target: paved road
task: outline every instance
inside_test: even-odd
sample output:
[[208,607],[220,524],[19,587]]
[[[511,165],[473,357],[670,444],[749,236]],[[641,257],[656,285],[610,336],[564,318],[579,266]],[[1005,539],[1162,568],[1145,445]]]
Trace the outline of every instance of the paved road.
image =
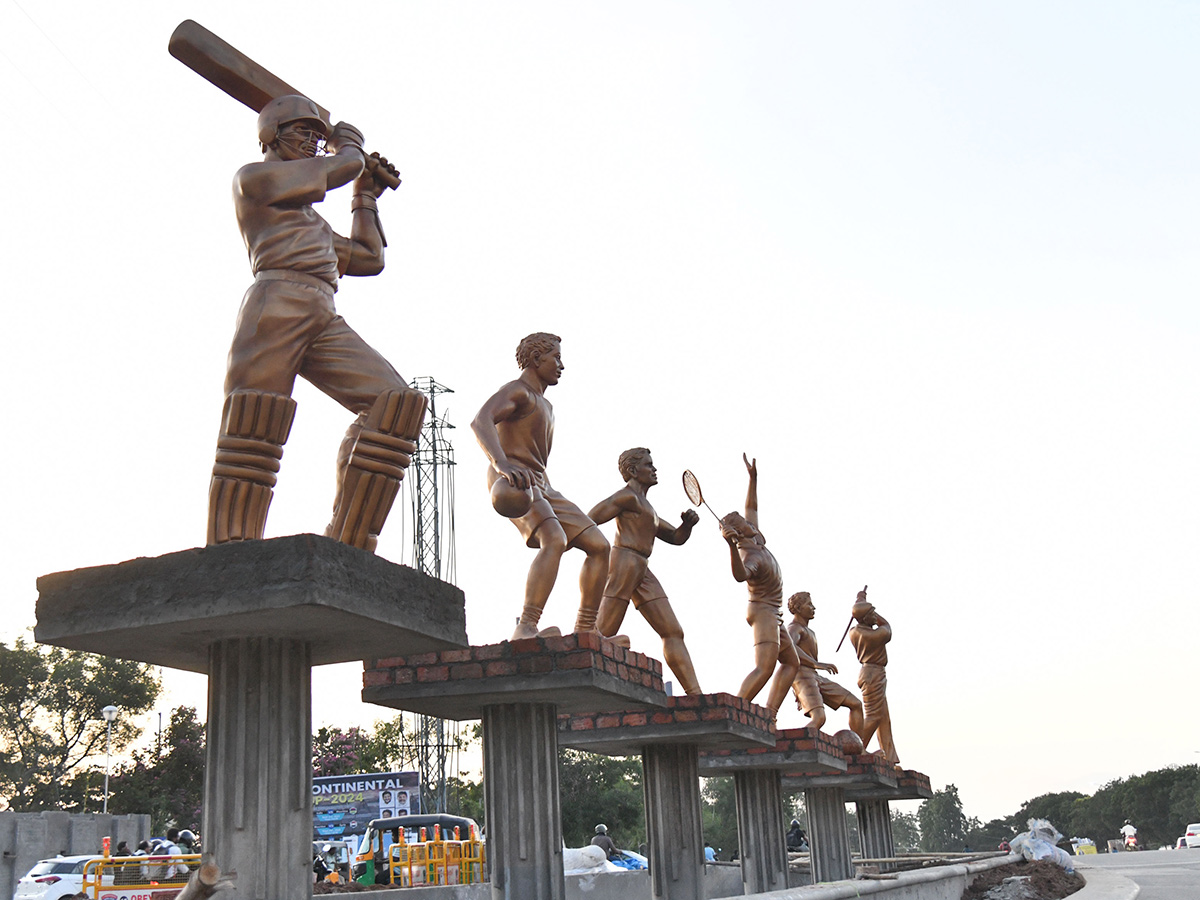
[[1076,866],[1082,869],[1093,866],[1117,873],[1131,879],[1141,887],[1138,900],[1197,900],[1200,896],[1200,849],[1188,850],[1158,850],[1076,857]]

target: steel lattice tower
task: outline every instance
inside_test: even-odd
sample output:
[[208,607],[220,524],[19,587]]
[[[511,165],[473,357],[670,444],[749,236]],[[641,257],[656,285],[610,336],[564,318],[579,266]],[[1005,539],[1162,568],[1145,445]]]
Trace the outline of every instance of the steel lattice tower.
[[[454,453],[444,432],[454,427],[437,413],[437,396],[453,391],[429,377],[415,378],[411,386],[425,394],[429,401],[426,418],[409,469],[413,514],[413,567],[425,574],[453,583],[456,577],[454,530]],[[405,748],[421,775],[421,808],[423,812],[445,812],[447,807],[447,758],[456,763],[458,744],[458,723],[430,716],[413,715],[411,745]]]

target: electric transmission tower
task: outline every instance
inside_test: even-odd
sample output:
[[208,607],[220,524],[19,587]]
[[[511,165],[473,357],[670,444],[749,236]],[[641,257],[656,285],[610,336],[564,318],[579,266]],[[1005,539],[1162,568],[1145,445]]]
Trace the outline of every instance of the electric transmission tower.
[[[437,397],[453,391],[429,377],[415,378],[411,386],[425,394],[429,402],[426,418],[409,469],[413,514],[413,567],[424,574],[452,583],[456,578],[454,527],[454,453],[445,432],[453,428],[437,410]],[[421,775],[421,812],[445,812],[447,808],[447,767],[457,774],[458,723],[431,716],[414,714],[406,753]]]

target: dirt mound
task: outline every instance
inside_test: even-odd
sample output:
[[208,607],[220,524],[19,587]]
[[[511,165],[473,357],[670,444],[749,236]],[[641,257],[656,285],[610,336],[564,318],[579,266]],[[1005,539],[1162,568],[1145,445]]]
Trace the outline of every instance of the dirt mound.
[[[1079,874],[1068,874],[1063,868],[1048,860],[1021,861],[994,868],[978,875],[962,895],[962,900],[1037,900],[1060,900],[1082,889],[1085,883]],[[1005,885],[1005,879],[1022,879]]]

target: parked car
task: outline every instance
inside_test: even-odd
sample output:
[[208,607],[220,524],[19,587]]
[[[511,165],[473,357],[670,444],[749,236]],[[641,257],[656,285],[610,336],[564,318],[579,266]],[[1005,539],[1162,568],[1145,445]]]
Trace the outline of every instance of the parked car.
[[[105,900],[133,900],[147,897],[148,878],[154,878],[156,882],[181,888],[188,878],[188,864],[199,864],[200,855],[185,855],[181,857],[120,857],[116,863],[111,857],[103,870],[87,866],[91,862],[101,863],[105,857],[95,854],[40,859],[18,883],[12,900],[56,900],[83,892],[85,869],[94,886],[97,871],[102,871],[102,895]],[[166,868],[173,865],[180,870],[168,879]]]
[[1200,823],[1187,824],[1185,835],[1186,844],[1188,848],[1195,848],[1200,847]]
[[1187,841],[1186,836],[1182,836],[1178,838],[1174,849],[1187,849]]
[[13,900],[54,900],[81,892],[84,866],[90,860],[96,858],[94,854],[90,855],[59,857],[38,861],[28,873],[19,880]]

